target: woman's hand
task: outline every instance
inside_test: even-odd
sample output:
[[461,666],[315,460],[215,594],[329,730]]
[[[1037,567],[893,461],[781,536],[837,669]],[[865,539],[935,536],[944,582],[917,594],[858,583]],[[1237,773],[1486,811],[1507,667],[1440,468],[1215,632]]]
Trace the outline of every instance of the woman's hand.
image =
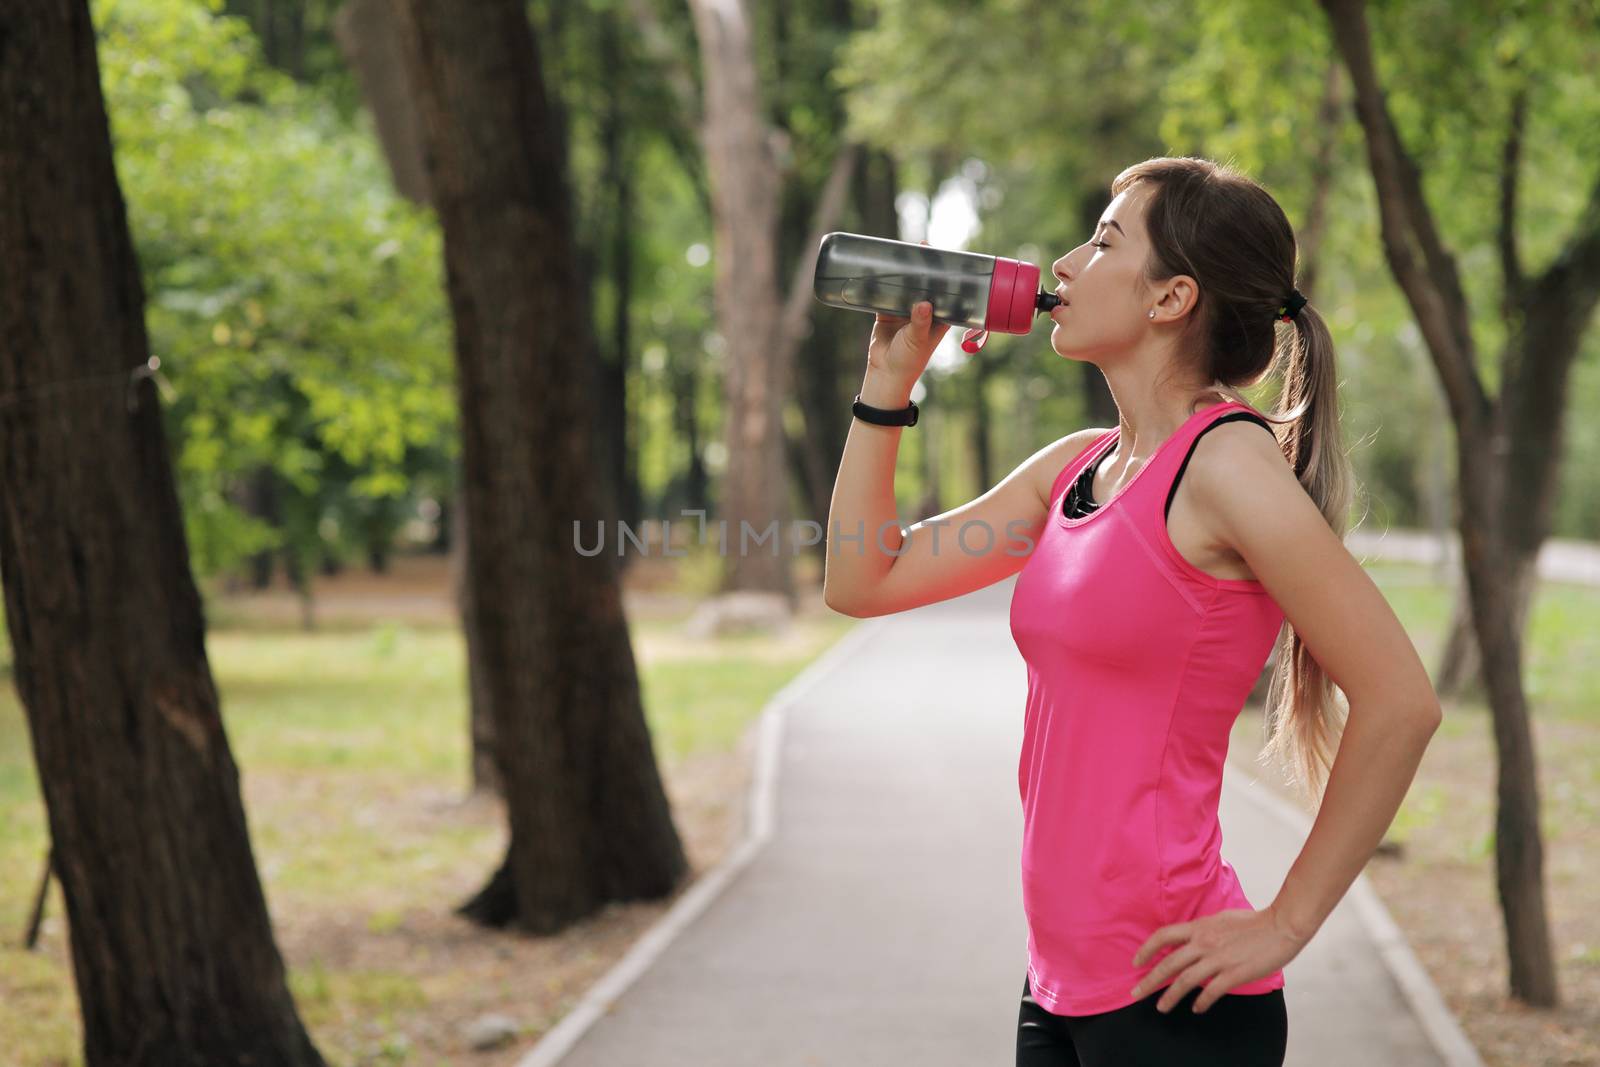
[[934,351],[951,327],[949,323],[932,324],[932,302],[922,301],[913,306],[911,317],[877,314],[869,343],[868,367],[881,371],[896,381],[913,382],[923,373]]
[[1174,924],[1157,929],[1137,951],[1131,963],[1138,968],[1164,945],[1178,945],[1132,989],[1132,995],[1141,999],[1177,974],[1157,1004],[1158,1011],[1169,1011],[1197,986],[1206,986],[1193,1003],[1193,1012],[1200,1013],[1233,988],[1275,972],[1297,955],[1310,937],[1291,930],[1281,916],[1271,909],[1228,909],[1187,922]]

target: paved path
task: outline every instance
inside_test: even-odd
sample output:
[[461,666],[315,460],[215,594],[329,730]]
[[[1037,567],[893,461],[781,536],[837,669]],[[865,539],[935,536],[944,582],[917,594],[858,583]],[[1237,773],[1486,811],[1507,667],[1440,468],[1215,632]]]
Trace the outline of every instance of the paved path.
[[[522,1067],[697,1067],[837,1065],[1010,1065],[1026,961],[1026,936],[1017,866],[1022,831],[1016,772],[1027,674],[1006,620],[1012,580],[975,594],[864,624],[773,720],[783,724],[771,748],[776,782],[770,838],[756,843],[700,901],[635,950],[564,1024],[524,1058]],[[1401,941],[1374,942],[1371,917],[1348,895],[1305,950],[1285,968],[1290,1037],[1288,1063],[1297,1067],[1468,1064],[1470,1049],[1449,1060],[1430,1043],[1423,1020],[1448,1032],[1453,1021],[1430,1016],[1426,976],[1386,966],[1383,957],[1412,959]],[[1225,852],[1256,907],[1271,901],[1305,834],[1242,770],[1229,768],[1220,804]]]
[[[1449,581],[1455,580],[1460,570],[1460,536],[1451,530],[1442,539],[1426,531],[1411,529],[1372,530],[1363,528],[1349,533],[1344,542],[1356,557],[1364,561],[1378,560],[1439,565]],[[1550,538],[1543,543],[1536,564],[1541,579],[1600,586],[1600,544],[1587,541]]]

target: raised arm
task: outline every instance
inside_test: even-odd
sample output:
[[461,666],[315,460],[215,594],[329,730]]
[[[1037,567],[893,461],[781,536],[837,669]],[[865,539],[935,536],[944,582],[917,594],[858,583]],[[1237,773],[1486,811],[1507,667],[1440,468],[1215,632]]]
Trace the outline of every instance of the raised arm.
[[[832,609],[857,618],[887,614],[963,595],[1020,571],[1045,525],[1048,489],[1057,475],[1100,431],[1087,429],[1061,439],[1033,454],[998,484],[969,503],[912,525],[903,534],[895,514],[894,477],[902,427],[884,426],[852,420],[830,504],[823,598]],[[905,408],[914,384],[949,326],[931,326],[931,306],[924,302],[914,307],[912,319],[880,315],[875,322],[861,395],[864,404],[890,409]]]

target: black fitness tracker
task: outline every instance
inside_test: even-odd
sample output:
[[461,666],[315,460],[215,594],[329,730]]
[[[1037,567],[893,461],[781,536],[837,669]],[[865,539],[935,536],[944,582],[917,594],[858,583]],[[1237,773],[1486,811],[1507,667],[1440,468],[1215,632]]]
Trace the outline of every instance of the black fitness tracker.
[[918,419],[918,408],[914,402],[909,402],[905,409],[884,409],[870,406],[862,402],[860,393],[855,396],[851,411],[855,417],[876,425],[889,426],[914,426]]

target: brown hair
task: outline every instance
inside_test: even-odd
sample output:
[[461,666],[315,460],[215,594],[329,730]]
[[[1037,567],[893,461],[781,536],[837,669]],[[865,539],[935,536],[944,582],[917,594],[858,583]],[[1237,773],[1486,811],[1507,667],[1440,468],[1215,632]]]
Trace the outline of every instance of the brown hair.
[[[1278,316],[1295,283],[1297,244],[1282,208],[1260,184],[1226,165],[1193,157],[1157,157],[1125,168],[1112,183],[1113,197],[1140,181],[1153,184],[1145,215],[1151,250],[1144,277],[1154,283],[1184,273],[1198,282],[1198,301],[1184,329],[1176,371],[1190,371],[1233,388],[1255,385],[1276,371],[1282,379],[1277,412],[1263,412],[1298,480],[1336,534],[1345,537],[1355,484],[1352,468],[1341,446],[1334,347],[1327,326],[1313,303],[1304,304],[1292,322],[1279,324]],[[1348,711],[1348,702],[1285,620],[1277,642],[1278,657],[1267,692],[1267,740],[1261,759],[1284,758],[1293,783],[1310,803],[1318,805]]]

